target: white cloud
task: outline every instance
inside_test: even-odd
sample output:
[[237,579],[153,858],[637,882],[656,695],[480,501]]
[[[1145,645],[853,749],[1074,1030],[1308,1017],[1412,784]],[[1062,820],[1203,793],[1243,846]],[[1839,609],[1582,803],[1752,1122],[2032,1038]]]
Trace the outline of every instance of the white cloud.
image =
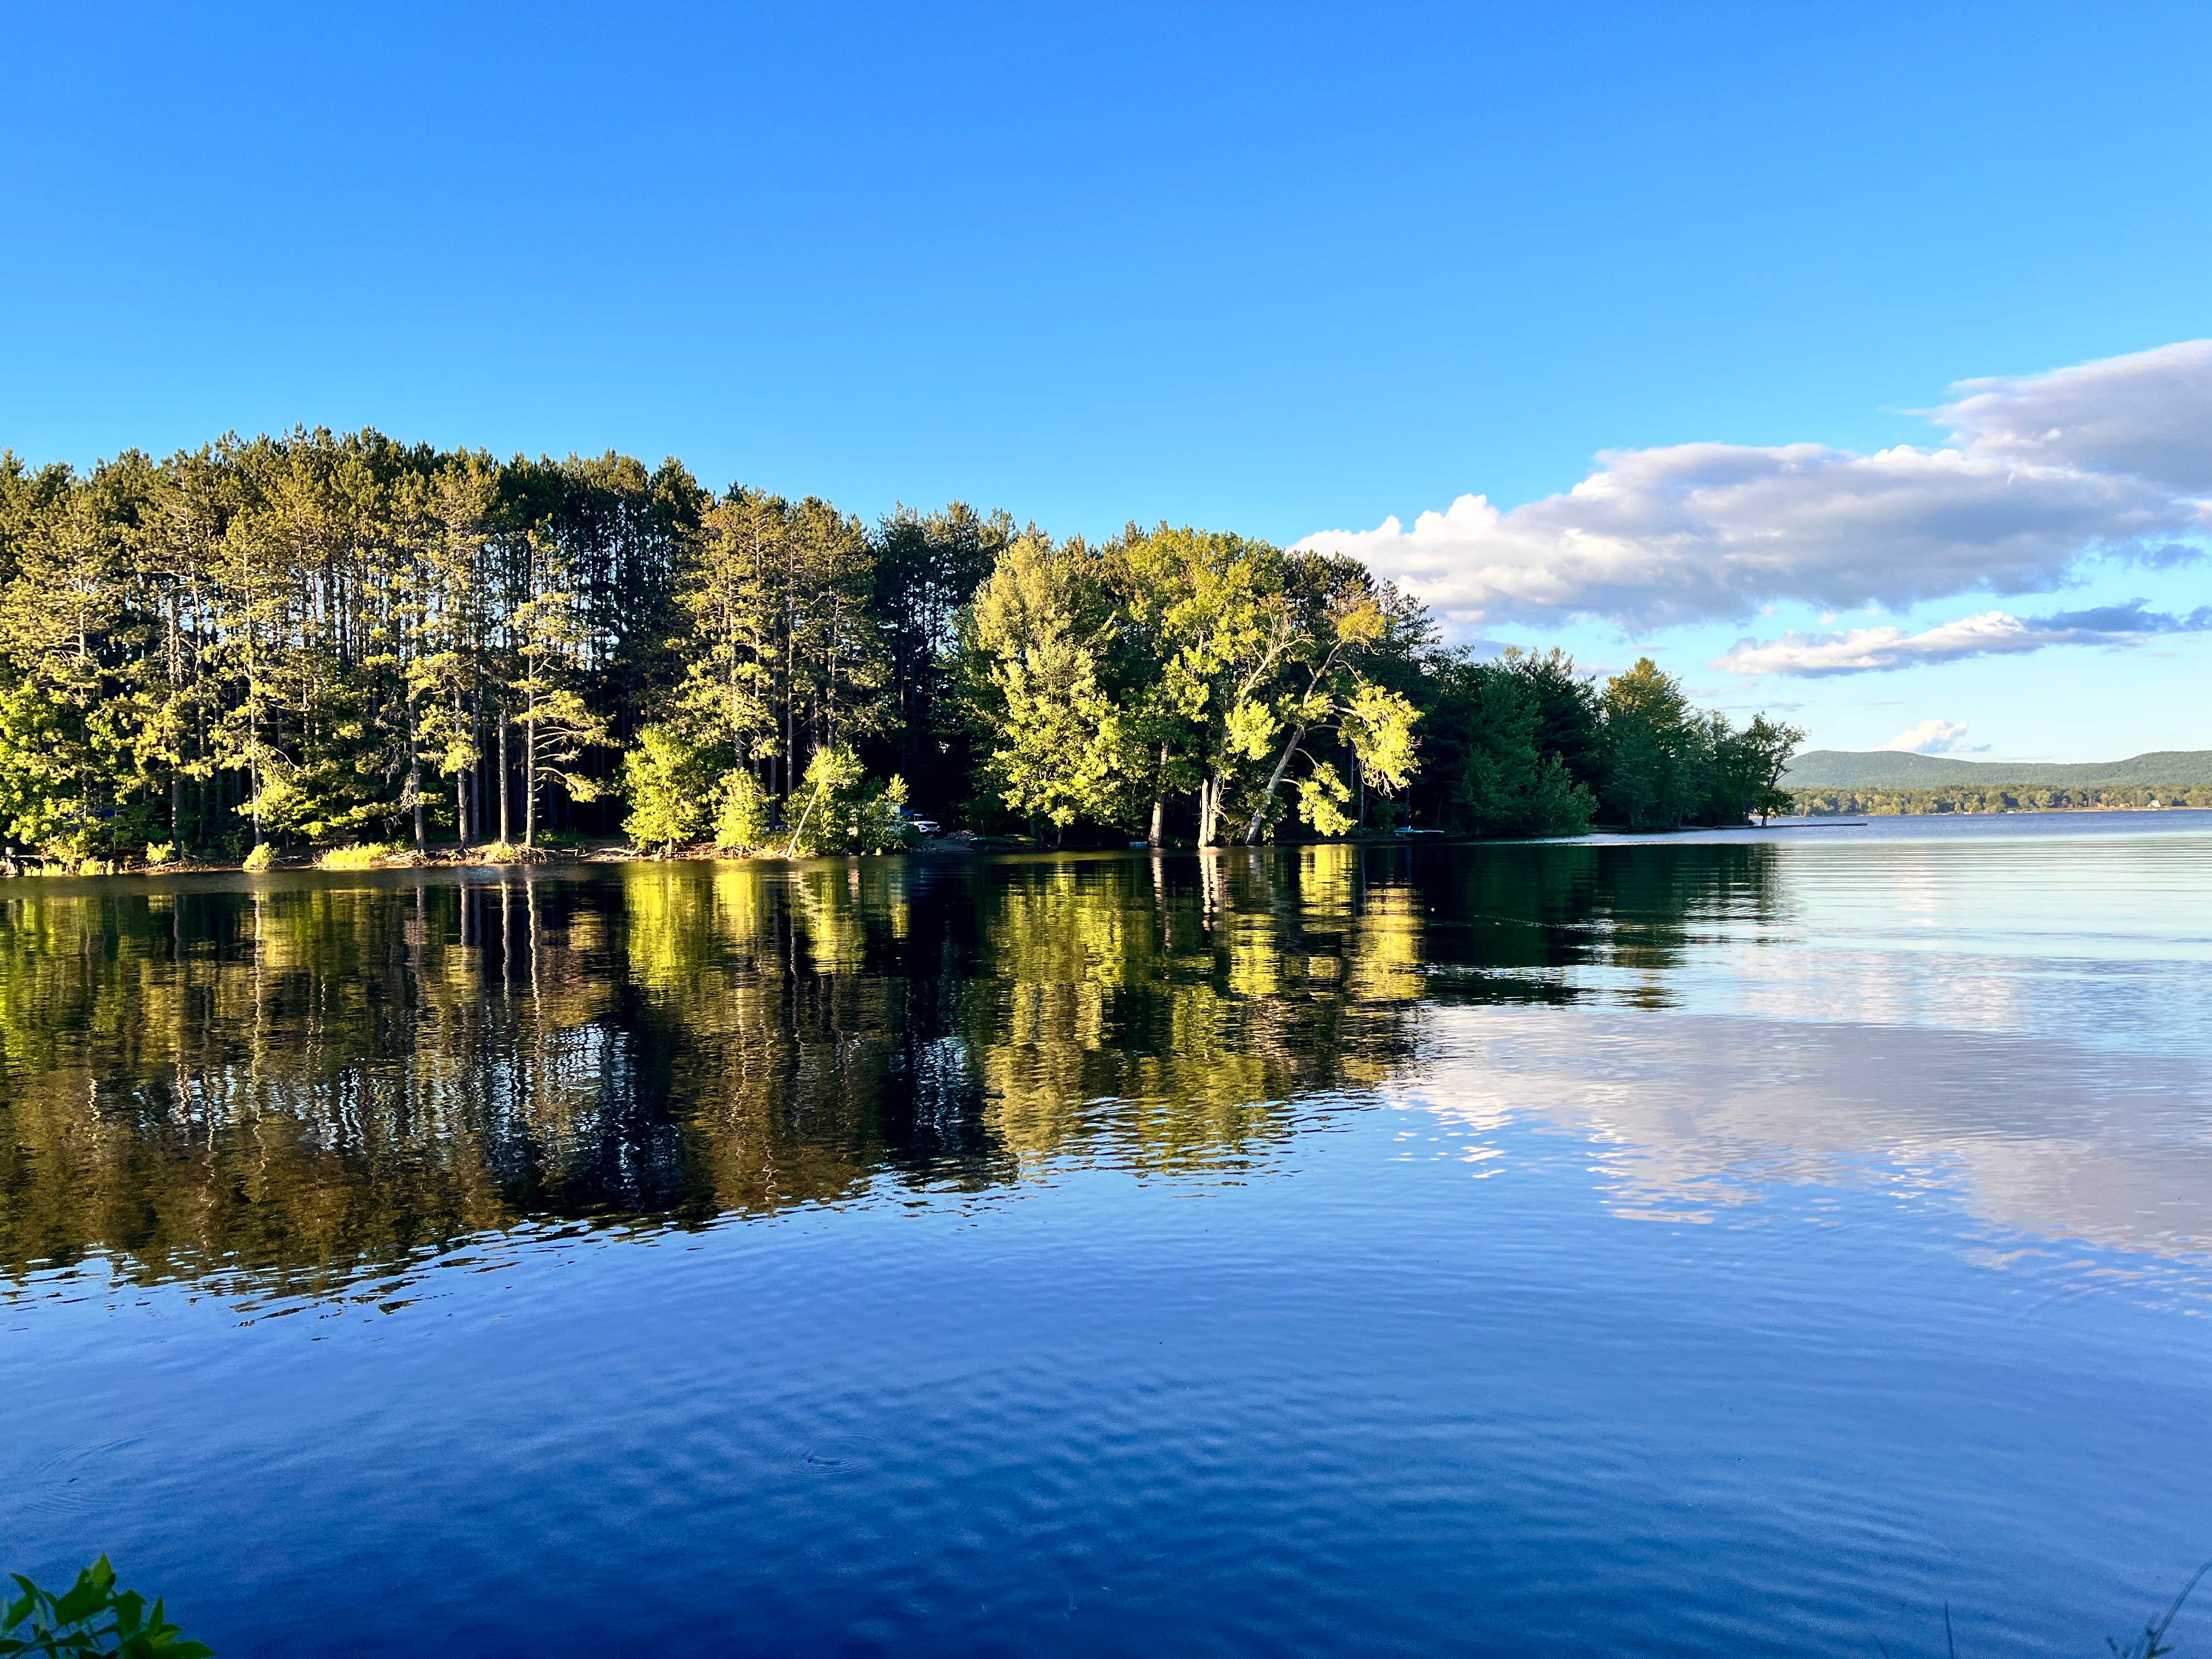
[[2059,645],[2127,646],[2154,635],[2212,630],[2212,606],[2180,615],[2150,611],[2139,600],[2128,605],[2025,617],[1994,610],[1911,634],[1898,627],[1871,627],[1826,634],[1786,633],[1770,642],[1745,638],[1709,665],[1741,676],[1780,675],[1814,678],[1887,670],[1993,654],[2009,654]]
[[1963,741],[1968,729],[1965,723],[1931,719],[1924,720],[1881,746],[1885,750],[1931,755],[1984,751],[1989,745],[1966,745]]
[[1601,453],[1597,468],[1571,490],[1504,511],[1472,494],[1406,526],[1395,515],[1373,530],[1319,532],[1300,546],[1353,554],[1416,592],[1455,625],[1599,617],[1637,631],[1681,623],[1746,617],[1775,601],[1802,601],[1843,611],[1874,605],[1891,608],[1970,592],[2025,593],[2054,587],[2092,556],[2163,564],[2197,556],[2185,539],[2212,530],[2212,342],[2197,342],[2021,380],[1961,383],[1966,396],[1938,413],[1953,426],[1951,444],[1861,453],[1809,444],[1762,447],[1703,443]]
[[2196,340],[2028,377],[1962,382],[1954,389],[1969,394],[1936,412],[1950,431],[1978,453],[2045,465],[2057,465],[2136,476],[2192,497],[2212,494],[2212,340]]

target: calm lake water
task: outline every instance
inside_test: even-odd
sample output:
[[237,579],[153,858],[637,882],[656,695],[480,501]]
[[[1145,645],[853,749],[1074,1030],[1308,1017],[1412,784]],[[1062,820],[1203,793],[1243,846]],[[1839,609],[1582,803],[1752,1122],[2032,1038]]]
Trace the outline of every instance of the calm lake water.
[[[1942,1653],[1947,1601],[1964,1656],[2093,1651],[2142,1625],[2212,1546],[2212,813],[1892,821],[1644,842],[750,865],[0,884],[0,1566],[60,1577],[101,1549],[222,1653],[1004,1652]],[[2212,1596],[2177,1633],[2212,1635]]]

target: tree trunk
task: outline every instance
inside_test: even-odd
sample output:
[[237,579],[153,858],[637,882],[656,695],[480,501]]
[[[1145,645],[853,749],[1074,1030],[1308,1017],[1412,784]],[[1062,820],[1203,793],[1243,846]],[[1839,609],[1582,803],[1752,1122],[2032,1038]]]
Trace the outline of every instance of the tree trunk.
[[256,848],[263,842],[261,811],[262,792],[260,787],[258,708],[249,708],[248,778],[253,841]]
[[1167,769],[1170,752],[1168,744],[1164,742],[1161,744],[1159,768],[1152,806],[1148,845],[1156,848],[1163,844],[1164,812]]
[[497,730],[498,768],[498,806],[501,844],[511,845],[511,821],[509,799],[509,763],[507,750],[507,723],[503,709],[500,712]]
[[1305,726],[1302,725],[1296,728],[1290,741],[1275,766],[1247,828],[1244,841],[1248,846],[1255,842],[1264,819],[1288,766],[1298,750],[1307,730]]
[[471,715],[471,746],[474,763],[470,769],[472,807],[471,818],[481,840],[481,832],[489,816],[490,801],[485,769],[483,763],[485,757],[482,731],[483,717],[483,700],[479,688]]
[[[465,766],[458,769],[455,775],[456,833],[458,848],[465,853],[470,843],[471,817],[469,809],[469,792],[476,768]],[[458,732],[462,709],[457,692],[453,704],[454,728]]]
[[410,761],[404,796],[413,802],[413,831],[415,849],[418,856],[423,853],[425,842],[424,828],[424,814],[421,788],[422,775],[419,732],[411,700],[408,703]]
[[536,721],[533,709],[525,724],[524,782],[525,786],[525,847],[533,847],[537,819],[538,785],[536,765]]

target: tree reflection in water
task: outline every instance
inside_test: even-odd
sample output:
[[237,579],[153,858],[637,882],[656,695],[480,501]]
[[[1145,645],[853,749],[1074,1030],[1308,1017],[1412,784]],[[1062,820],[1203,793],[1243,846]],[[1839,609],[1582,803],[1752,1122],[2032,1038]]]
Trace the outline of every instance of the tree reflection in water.
[[0,1269],[11,1273],[103,1255],[129,1277],[190,1277],[313,1295],[468,1236],[547,1220],[679,1226],[853,1197],[883,1182],[985,1189],[1056,1158],[1103,1158],[1138,1171],[1246,1168],[1311,1116],[1311,1102],[1358,1094],[1416,1062],[1425,1002],[1570,1000],[1565,970],[1589,963],[1631,970],[1635,1000],[1664,1000],[1667,972],[1701,924],[1775,904],[1771,851],[1764,847],[1369,848],[1331,845],[1244,854],[623,866],[580,872],[11,884],[0,895]]

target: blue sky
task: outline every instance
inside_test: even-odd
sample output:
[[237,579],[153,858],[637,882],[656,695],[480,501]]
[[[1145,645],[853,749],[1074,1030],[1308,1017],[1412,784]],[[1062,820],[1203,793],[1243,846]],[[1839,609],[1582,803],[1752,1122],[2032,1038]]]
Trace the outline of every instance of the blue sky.
[[[1954,444],[1956,381],[2010,376],[1968,460],[2012,467],[2056,371],[2212,336],[2212,136],[2200,113],[2212,15],[2202,8],[1142,8],[626,7],[59,9],[9,13],[0,141],[10,204],[0,270],[0,441],[33,460],[74,460],[307,422],[507,452],[621,449],[874,514],[959,496],[1070,533],[1168,518],[1291,540],[1487,499],[1530,568],[1589,529],[1549,500],[1601,472],[1600,453],[1646,453],[1653,500],[1702,500],[1736,465],[1680,446],[1816,447],[1830,459]],[[1674,543],[1675,564],[1550,584],[1462,580],[1490,542],[1437,544],[1420,568],[1468,639],[1563,641],[1595,666],[1651,652],[1711,702],[1792,709],[1819,745],[1869,747],[1923,727],[1961,752],[2080,758],[2212,743],[2207,633],[2183,626],[2211,594],[2188,506],[2212,489],[2137,443],[2027,456],[2047,471],[2033,550],[1983,534],[1994,497],[1911,491],[1866,521],[1808,523],[1805,489]],[[1775,642],[1893,628],[1913,638],[1972,617],[2077,617],[2142,601],[2150,628],[2014,629],[2004,652],[1822,672],[1736,673],[1717,661],[1829,664],[1833,645],[1775,655]],[[2112,407],[2156,404],[2201,455],[2212,362],[2185,357],[2100,381]],[[1684,599],[1699,559],[1844,535],[1877,543]],[[2090,487],[2149,465],[2165,504]],[[1636,519],[1607,530],[1648,553],[1682,530]]]

